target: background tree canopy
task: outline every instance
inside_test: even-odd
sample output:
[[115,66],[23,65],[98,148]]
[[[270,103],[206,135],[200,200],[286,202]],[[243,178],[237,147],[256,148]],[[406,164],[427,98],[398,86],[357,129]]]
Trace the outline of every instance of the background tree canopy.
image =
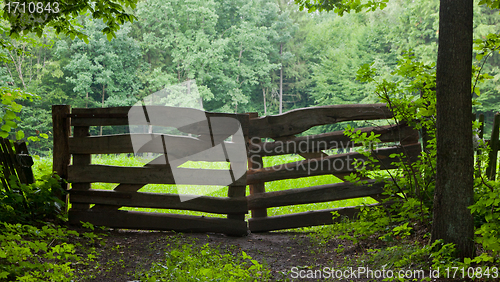
[[[279,84],[281,67],[283,83],[283,111],[317,105],[378,102],[373,85],[356,81],[356,72],[363,64],[372,63],[381,78],[399,79],[389,75],[403,54],[411,51],[419,61],[429,64],[436,61],[438,30],[438,0],[327,1],[319,6],[312,1],[306,1],[299,5],[282,0],[267,0],[237,1],[215,0],[169,1],[150,0],[142,1],[89,2],[85,1],[67,1],[61,4],[61,13],[44,21],[24,25],[3,10],[3,40],[5,47],[0,52],[4,61],[0,66],[0,86],[20,89],[39,95],[39,99],[23,102],[22,122],[17,130],[24,130],[26,137],[46,133],[50,138],[34,144],[38,153],[48,152],[51,142],[50,104],[70,104],[75,107],[98,107],[131,105],[141,98],[170,85],[195,78],[206,110],[229,112],[257,112],[261,115],[277,114],[279,110]],[[493,77],[479,83],[475,97],[475,112],[486,113],[487,129],[493,113],[500,108],[500,88],[497,82],[500,77],[500,60],[497,52],[475,61],[476,68],[483,67],[482,73]],[[489,43],[494,50],[495,33],[500,29],[497,7],[499,1],[476,1],[475,12],[474,33],[478,48]],[[332,8],[320,6],[333,5],[335,13],[320,13],[316,11]],[[105,127],[103,134],[110,133]]]

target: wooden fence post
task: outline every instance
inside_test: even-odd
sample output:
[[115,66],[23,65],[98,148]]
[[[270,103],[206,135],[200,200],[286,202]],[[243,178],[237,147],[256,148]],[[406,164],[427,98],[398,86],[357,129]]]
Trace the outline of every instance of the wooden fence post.
[[[85,166],[91,164],[91,154],[73,154],[73,165],[78,166]],[[89,130],[89,126],[74,126],[74,137],[86,137],[90,135]],[[91,183],[72,183],[72,190],[87,190],[91,189]],[[90,204],[72,203],[72,209],[79,210],[86,210],[90,209]]]
[[[69,137],[71,133],[70,120],[68,116],[70,114],[71,106],[69,105],[52,105],[53,136],[53,171],[57,173],[62,179],[61,186],[63,189],[68,190],[68,184],[64,182],[68,176],[68,165],[70,164],[69,143]],[[59,194],[57,196],[67,204],[67,197]]]
[[492,133],[490,140],[490,144],[491,150],[489,156],[489,162],[488,166],[486,170],[487,177],[491,180],[495,180],[496,174],[496,166],[498,153],[499,133],[500,117],[500,113],[495,113],[494,118]]
[[[235,197],[245,197],[246,195],[246,181],[244,185],[230,185],[228,188],[228,197],[232,198]],[[245,140],[248,138],[249,126],[249,117],[247,116],[245,120],[240,120],[240,124],[242,128],[243,133]],[[229,219],[233,219],[243,221],[245,221],[245,213],[241,213],[243,214],[228,214],[227,217]],[[246,178],[246,175],[242,176]]]
[[[258,169],[264,167],[262,157],[259,155],[253,155],[249,154],[248,159],[248,169]],[[249,191],[250,195],[258,194],[261,193],[265,193],[265,182],[249,185]],[[252,218],[263,218],[267,217],[267,208],[260,208],[258,209],[252,209],[251,214]],[[255,142],[254,144],[257,144],[261,143],[261,139],[257,136],[249,136],[249,144],[253,144],[251,142]],[[258,118],[258,113],[249,113],[250,119]],[[252,140],[253,137],[257,140]]]
[[[482,151],[479,147],[476,151],[476,166],[478,170],[477,171],[475,176],[478,177],[480,177],[481,171],[481,164],[479,158],[482,154]],[[480,125],[479,129],[478,136],[479,139],[483,139],[484,133],[484,114],[480,114],[479,117],[479,121]],[[475,117],[474,115],[474,119],[475,121]]]

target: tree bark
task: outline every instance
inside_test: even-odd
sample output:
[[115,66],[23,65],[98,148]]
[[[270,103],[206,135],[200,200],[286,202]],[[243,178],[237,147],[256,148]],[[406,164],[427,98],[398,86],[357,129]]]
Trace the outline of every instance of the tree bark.
[[263,98],[264,112],[264,116],[268,115],[267,114],[266,96],[266,90],[263,86],[262,90],[263,92]]
[[433,225],[431,237],[432,241],[443,239],[445,243],[455,243],[459,258],[472,257],[474,253],[474,246],[473,235],[474,231],[473,218],[470,211],[467,207],[473,204],[473,152],[471,115],[472,111],[471,90],[473,27],[473,0],[440,0],[439,40],[436,81],[437,109],[437,172],[434,205]]
[[284,44],[280,43],[280,52],[279,52],[281,60],[280,75],[279,101],[279,114],[282,114],[283,104],[283,95],[282,88],[283,74],[283,70],[282,53],[282,49],[283,45]]
[[[103,84],[102,91],[102,103],[101,107],[104,108],[105,94],[105,84]],[[104,127],[100,126],[100,131],[99,135],[102,136],[102,132],[103,128]]]

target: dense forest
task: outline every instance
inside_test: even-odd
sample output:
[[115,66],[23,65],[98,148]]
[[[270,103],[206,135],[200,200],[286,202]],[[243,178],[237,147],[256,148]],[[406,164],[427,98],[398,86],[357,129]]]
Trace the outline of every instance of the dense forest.
[[[47,134],[49,138],[32,145],[39,154],[50,153],[51,135],[51,104],[69,104],[73,107],[107,107],[133,105],[137,100],[165,87],[193,79],[197,82],[205,110],[219,112],[257,112],[261,115],[271,115],[297,108],[321,105],[365,103],[379,102],[373,85],[356,81],[356,72],[363,64],[372,63],[380,76],[387,78],[403,54],[410,52],[419,61],[429,64],[436,61],[438,33],[438,0],[413,1],[409,0],[390,1],[385,9],[367,13],[344,14],[343,18],[334,13],[300,11],[297,5],[284,1],[265,0],[239,1],[214,0],[206,1],[139,1],[134,12],[137,18],[132,24],[127,23],[121,27],[114,38],[103,33],[104,23],[87,15],[78,17],[80,31],[88,36],[88,43],[81,39],[59,36],[49,30],[40,38],[35,35],[24,35],[15,40],[5,34],[3,38],[17,48],[1,50],[9,60],[0,67],[0,86],[17,87],[39,97],[31,102],[24,102],[19,129],[23,130],[26,137]],[[500,61],[498,54],[494,54],[474,63],[493,78],[476,86],[475,112],[485,113],[487,124],[500,105],[498,80]],[[487,34],[498,30],[500,22],[495,11],[483,6],[475,6],[475,38],[484,39]]]

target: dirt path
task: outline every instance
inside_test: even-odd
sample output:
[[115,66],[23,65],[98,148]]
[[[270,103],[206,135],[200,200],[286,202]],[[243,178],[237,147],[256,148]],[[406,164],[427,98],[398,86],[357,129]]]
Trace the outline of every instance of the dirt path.
[[[92,244],[84,246],[80,249],[90,250],[97,258],[88,265],[77,265],[77,269],[82,270],[86,273],[78,275],[79,280],[90,281],[137,281],[133,274],[149,268],[153,262],[161,262],[169,251],[169,245],[181,244],[197,247],[208,243],[211,248],[219,248],[221,253],[241,254],[242,251],[270,269],[275,281],[325,281],[316,279],[292,279],[291,267],[308,270],[320,270],[326,267],[345,270],[349,266],[357,269],[361,256],[369,249],[384,248],[386,244],[374,237],[363,240],[354,245],[349,241],[333,238],[321,239],[319,233],[295,232],[280,232],[258,233],[242,237],[230,237],[222,234],[204,233],[179,234],[171,232],[124,230],[110,230],[99,232],[105,240],[97,240]],[[326,280],[329,281],[383,281],[375,279],[358,279],[340,280]],[[81,234],[89,231],[86,229],[74,229]],[[430,281],[453,281],[442,279],[434,279]],[[74,239],[81,241],[75,243],[82,243],[82,239]]]
[[[250,234],[243,237],[231,237],[221,234],[194,233],[181,235],[170,232],[155,232],[124,230],[112,230],[102,233],[107,234],[104,245],[96,243],[93,245],[99,255],[93,265],[85,267],[87,271],[87,278],[92,281],[134,281],[133,273],[138,269],[148,268],[152,262],[161,260],[167,251],[167,245],[180,237],[185,239],[196,238],[197,244],[203,245],[207,243],[212,247],[217,247],[227,250],[231,249],[239,252],[243,251],[261,263],[266,263],[277,281],[287,277],[290,278],[290,271],[292,267],[333,267],[339,263],[343,263],[347,253],[357,255],[354,250],[346,250],[340,253],[335,251],[339,244],[343,245],[347,243],[333,240],[325,244],[321,244],[312,240],[310,234],[302,232],[277,232]],[[82,233],[86,231],[76,230]]]

